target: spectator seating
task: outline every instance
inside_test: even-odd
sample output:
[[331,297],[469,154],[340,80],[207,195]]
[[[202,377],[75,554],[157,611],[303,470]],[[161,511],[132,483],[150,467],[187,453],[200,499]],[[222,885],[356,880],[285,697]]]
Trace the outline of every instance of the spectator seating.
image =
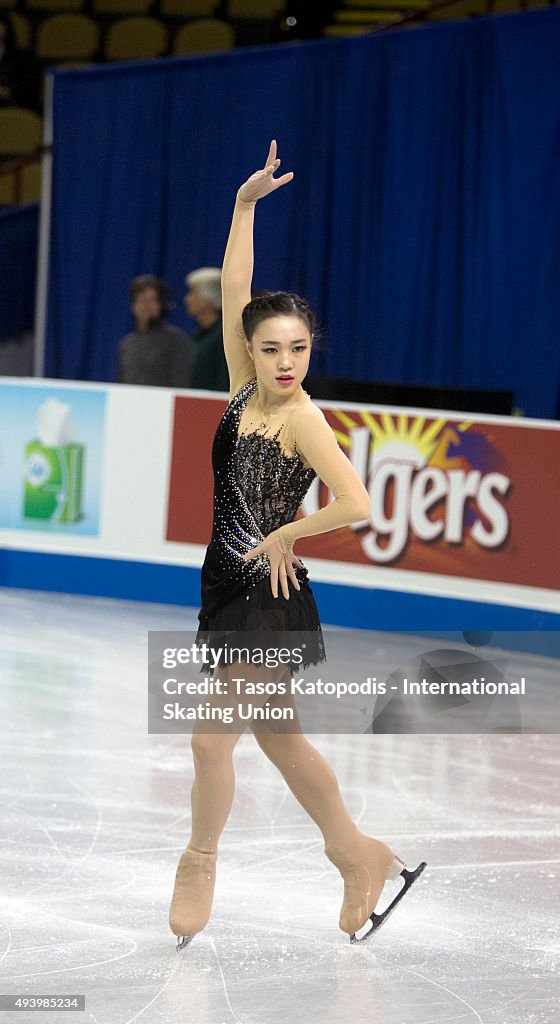
[[0,108],[0,155],[18,155],[31,153],[40,146],[42,137],[42,120],[40,116],[32,111],[12,106]]
[[[40,147],[42,139],[42,120],[35,112],[15,107],[0,108],[0,157],[5,160],[31,154]],[[40,194],[40,161],[18,169],[9,170],[0,174],[0,203],[26,202],[38,199]]]
[[117,15],[124,14],[146,15],[153,5],[152,0],[93,0],[93,12],[97,14],[113,14]]
[[285,0],[227,0],[226,9],[228,17],[236,19],[246,19],[265,20],[273,18],[284,10],[286,5]]
[[158,57],[167,51],[168,44],[168,30],[162,22],[152,17],[143,17],[139,16],[121,19],[110,26],[105,39],[104,54],[106,60],[122,60]]
[[174,36],[173,47],[174,54],[179,55],[191,53],[210,53],[229,49],[235,46],[235,34],[233,29],[227,22],[217,19],[206,18],[192,21],[178,29]]
[[418,25],[423,21],[456,20],[487,15],[515,12],[531,8],[549,6],[549,0],[457,0],[449,5],[429,12],[432,0],[343,0],[332,14],[332,22],[323,28],[323,36],[341,36],[364,33],[376,28],[400,20],[404,14],[416,11],[420,14],[423,10],[427,12],[424,19],[418,19]]
[[21,49],[31,49],[31,39],[32,41],[31,25],[28,19],[23,15],[16,11],[9,11],[9,17],[13,27],[16,41],[16,46]]
[[41,160],[29,164],[22,169],[21,174],[21,181],[19,187],[19,194],[18,198],[20,203],[26,203],[40,200],[41,196]]
[[[488,0],[457,0],[448,7],[437,10],[428,15],[428,20],[455,20],[488,14]],[[519,0],[516,1],[519,9]]]
[[2,173],[0,168],[0,207],[4,206],[38,201],[41,197],[41,161],[37,160],[17,170],[12,170]]
[[81,14],[60,14],[48,18],[39,25],[36,39],[35,52],[38,57],[46,61],[87,60],[91,59],[99,50],[100,31],[98,25],[91,17]]
[[70,11],[77,12],[82,11],[85,5],[85,0],[26,0],[26,8],[31,11],[39,11],[66,12]]
[[220,5],[220,0],[160,0],[160,14],[167,17],[182,17],[186,18],[206,16],[213,16],[216,10]]

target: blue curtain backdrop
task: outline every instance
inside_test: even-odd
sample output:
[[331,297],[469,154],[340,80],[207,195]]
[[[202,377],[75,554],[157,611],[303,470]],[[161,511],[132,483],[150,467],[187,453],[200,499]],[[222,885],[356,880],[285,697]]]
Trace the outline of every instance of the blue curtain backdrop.
[[[257,210],[255,286],[297,290],[313,302],[325,331],[328,350],[318,356],[315,372],[369,380],[482,388],[511,388],[527,415],[556,416],[560,362],[560,191],[557,180],[560,163],[560,10],[554,9],[357,38],[245,49],[218,55],[59,71],[54,78],[54,181],[46,373],[51,377],[114,380],[117,341],[130,327],[126,286],[136,273],[157,273],[169,281],[180,301],[185,273],[202,265],[221,265],[236,188],[264,161],[271,137],[277,137],[283,170],[295,171],[293,183],[260,203]],[[180,304],[170,319],[187,327]]]
[[0,340],[16,337],[33,329],[34,323],[38,229],[38,203],[33,203],[0,211]]

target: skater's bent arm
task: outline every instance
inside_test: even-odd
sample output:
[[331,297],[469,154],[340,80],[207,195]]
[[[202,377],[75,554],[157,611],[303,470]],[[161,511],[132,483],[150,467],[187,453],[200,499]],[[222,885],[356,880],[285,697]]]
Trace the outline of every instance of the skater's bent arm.
[[295,426],[294,437],[297,450],[332,492],[334,500],[317,512],[281,527],[282,535],[291,544],[301,537],[317,535],[353,523],[369,519],[371,508],[369,495],[357,472],[339,446],[332,430],[321,411],[316,407],[300,415]]

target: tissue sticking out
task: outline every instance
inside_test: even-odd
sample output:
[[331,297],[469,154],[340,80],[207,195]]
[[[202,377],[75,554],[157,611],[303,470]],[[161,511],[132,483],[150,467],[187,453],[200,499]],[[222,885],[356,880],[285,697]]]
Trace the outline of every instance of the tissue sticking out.
[[71,415],[71,406],[62,402],[55,398],[48,398],[39,408],[37,414],[37,436],[42,445],[49,447],[57,447],[71,444],[75,438],[75,427]]
[[74,523],[82,519],[82,502],[85,456],[85,446],[75,442],[75,428],[71,413],[71,406],[53,398],[49,398],[38,408],[36,423],[37,436],[25,446],[23,518],[48,521],[49,525]]

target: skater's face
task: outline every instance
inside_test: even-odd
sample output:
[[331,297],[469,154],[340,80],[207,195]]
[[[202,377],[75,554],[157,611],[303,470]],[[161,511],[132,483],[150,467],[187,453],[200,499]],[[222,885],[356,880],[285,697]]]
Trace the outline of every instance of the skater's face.
[[291,315],[281,315],[262,320],[256,327],[251,340],[247,345],[249,354],[254,361],[256,377],[275,394],[290,394],[301,384],[308,371],[311,352],[311,337],[308,327],[301,318]]

